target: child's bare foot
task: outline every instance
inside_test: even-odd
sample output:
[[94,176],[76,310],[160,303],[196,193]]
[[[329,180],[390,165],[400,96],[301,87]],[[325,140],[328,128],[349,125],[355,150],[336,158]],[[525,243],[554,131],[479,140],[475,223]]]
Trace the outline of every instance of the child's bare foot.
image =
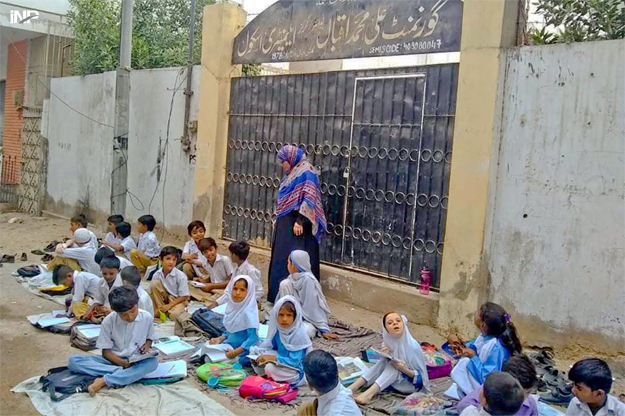
[[371,396],[367,393],[369,392],[365,392],[354,398],[354,400],[355,402],[360,405],[367,405],[372,401],[373,397],[369,397]]
[[88,387],[88,391],[90,395],[92,397],[104,387],[106,386],[106,384],[103,377],[98,377],[100,378],[95,379],[93,383]]

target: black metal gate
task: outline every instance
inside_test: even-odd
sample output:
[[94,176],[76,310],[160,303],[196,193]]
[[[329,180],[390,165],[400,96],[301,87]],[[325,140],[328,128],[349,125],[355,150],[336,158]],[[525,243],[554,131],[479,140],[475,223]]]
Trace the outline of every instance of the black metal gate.
[[445,225],[456,95],[458,64],[368,71],[349,71],[314,74],[236,78],[232,84],[223,237],[229,239],[246,239],[255,245],[270,247],[273,229],[275,201],[282,173],[276,159],[276,151],[284,144],[295,144],[305,149],[320,173],[328,231],[322,240],[321,257],[324,262],[369,272],[414,283],[418,282],[420,269],[426,265],[433,273],[432,287],[438,287]]

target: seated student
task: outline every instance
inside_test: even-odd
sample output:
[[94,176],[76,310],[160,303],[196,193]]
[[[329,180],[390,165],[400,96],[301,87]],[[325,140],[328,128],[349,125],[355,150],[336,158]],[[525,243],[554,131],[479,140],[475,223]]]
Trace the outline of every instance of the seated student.
[[334,357],[325,351],[319,350],[314,350],[304,357],[303,367],[309,387],[318,393],[319,397],[312,402],[305,402],[300,405],[297,411],[297,416],[361,416],[362,414],[359,408],[356,404],[352,396],[352,391],[341,384],[339,380],[338,367]]
[[52,278],[54,284],[73,288],[71,299],[71,303],[67,308],[76,318],[81,319],[89,309],[89,307],[98,292],[100,277],[94,274],[83,272],[73,270],[67,266],[63,265],[59,265],[53,269]]
[[113,256],[107,256],[101,260],[100,265],[102,277],[99,281],[97,290],[93,298],[93,302],[86,313],[84,314],[83,319],[96,323],[100,323],[111,311],[109,301],[109,293],[113,288],[122,286],[123,282],[119,274],[120,263],[117,257]]
[[[77,229],[82,228],[87,229],[88,225],[88,222],[84,214],[80,214],[75,216],[70,219],[70,229],[73,234]],[[87,245],[92,249],[97,250],[98,246],[97,238],[94,233],[89,230],[90,239]],[[69,239],[63,244],[65,248],[70,247],[74,247],[75,239]]]
[[123,285],[112,290],[109,296],[110,305],[114,312],[110,313],[102,322],[100,333],[95,347],[102,349],[102,356],[86,355],[72,355],[68,362],[68,367],[72,372],[99,377],[88,387],[89,394],[93,396],[104,387],[122,387],[138,381],[158,367],[158,361],[156,357],[151,357],[135,363],[130,363],[128,358],[137,353],[149,353],[154,338],[153,319],[151,314],[138,308],[138,297],[135,289]]
[[124,217],[121,215],[112,215],[107,218],[107,233],[101,244],[107,245],[108,244],[121,244],[121,239],[117,236],[116,225],[124,221]]
[[188,279],[184,273],[175,267],[179,259],[179,249],[172,246],[166,246],[161,250],[160,257],[162,265],[161,269],[155,272],[152,279],[150,289],[150,295],[155,307],[154,315],[158,317],[160,312],[167,313],[173,321],[184,311],[189,299]]
[[160,246],[157,237],[153,231],[156,225],[156,221],[152,215],[143,215],[137,219],[137,229],[140,234],[137,246],[137,249],[132,249],[130,252],[130,259],[135,266],[139,269],[141,273],[145,273],[147,268],[157,263],[160,251]]
[[195,277],[204,277],[209,273],[203,268],[206,260],[198,246],[199,241],[205,238],[205,227],[202,221],[193,221],[187,226],[188,234],[191,238],[191,239],[185,243],[181,257],[184,262],[182,265],[182,269],[190,281]]
[[[524,394],[525,399],[520,409],[513,416],[539,416],[537,400],[530,394],[537,382],[537,374],[534,366],[526,354],[518,354],[513,356],[504,363],[502,371],[510,374],[518,380],[524,390]],[[469,394],[460,401],[457,406],[457,410],[460,414],[464,409],[471,406],[480,407],[480,397],[482,390],[482,386]]]
[[126,268],[121,271],[121,278],[124,284],[129,286],[135,288],[139,297],[138,303],[139,309],[144,310],[152,314],[154,313],[154,308],[152,300],[150,296],[141,286],[141,276],[139,270],[135,266],[131,266]]
[[[457,352],[463,356],[452,370],[451,377],[456,384],[460,393],[464,396],[481,386],[489,373],[501,371],[503,365],[512,354],[522,353],[522,346],[517,334],[515,327],[506,311],[499,305],[491,302],[485,302],[475,314],[474,323],[481,333],[474,341],[468,343]],[[455,337],[450,336],[450,345],[456,341]]]
[[104,246],[99,248],[96,252],[94,259],[97,264],[100,265],[102,259],[106,257],[112,256],[117,258],[120,263],[119,269],[122,270],[128,267],[134,267],[130,261],[125,257],[117,255],[115,253],[111,248]]
[[328,324],[328,319],[330,314],[330,310],[320,284],[312,273],[309,254],[305,251],[301,250],[293,250],[289,256],[287,264],[288,271],[290,274],[287,279],[281,281],[277,299],[287,295],[294,296],[302,305],[304,324],[310,337],[314,338],[319,331],[325,339],[338,339],[338,337],[330,331]]
[[100,271],[98,264],[94,260],[96,249],[91,247],[90,242],[90,231],[84,228],[79,228],[74,233],[74,238],[70,247],[65,244],[57,245],[55,258],[47,264],[48,271],[59,265],[66,265],[75,270],[83,270],[93,274],[98,275]]
[[217,306],[215,300],[221,296],[224,289],[228,286],[233,270],[233,266],[229,257],[220,255],[217,250],[217,244],[213,238],[210,237],[199,240],[198,246],[205,258],[204,268],[208,273],[208,277],[198,277],[193,279],[207,284],[200,289],[190,286],[190,292],[192,297],[197,300],[204,302],[212,302],[211,308]]
[[566,416],[625,416],[625,403],[621,402],[614,396],[609,394],[611,390],[613,380],[611,371],[607,363],[600,359],[590,358],[576,362],[569,372],[569,378],[574,384],[572,391],[575,397],[571,401],[566,412]]
[[228,301],[223,320],[223,324],[226,330],[222,336],[211,339],[209,343],[213,345],[220,344],[227,344],[233,348],[226,351],[226,355],[229,359],[233,360],[238,357],[240,365],[249,365],[251,361],[247,357],[249,350],[252,346],[256,345],[259,339],[257,333],[259,326],[258,311],[255,298],[255,284],[253,279],[248,276],[237,276],[234,280],[231,294]]
[[130,254],[132,250],[138,248],[134,240],[131,235],[131,225],[126,222],[121,222],[117,224],[115,229],[117,238],[120,241],[117,243],[113,243],[103,242],[103,244],[109,247],[119,253],[124,255],[128,259],[130,259]]
[[[286,296],[279,299],[272,310],[268,325],[268,337],[257,347],[251,347],[250,353],[259,356],[252,364],[254,371],[261,376],[266,376],[277,382],[287,382],[294,386],[298,386],[304,377],[303,362],[306,353],[312,348],[312,343],[303,325],[301,306],[293,296]],[[263,368],[262,363],[266,363]]]
[[487,375],[480,398],[480,406],[469,405],[461,414],[461,416],[507,416],[512,415],[518,412],[524,400],[525,396],[523,389],[520,384],[511,374],[503,372],[495,372]]
[[349,388],[355,393],[365,386],[371,386],[366,391],[355,398],[356,403],[364,405],[369,404],[377,394],[391,387],[396,391],[403,394],[409,394],[422,389],[428,392],[430,387],[425,358],[421,346],[412,336],[407,325],[407,318],[392,311],[383,317],[383,347],[382,351],[392,356],[393,360],[382,357],[378,363],[364,372],[362,376],[353,383]]

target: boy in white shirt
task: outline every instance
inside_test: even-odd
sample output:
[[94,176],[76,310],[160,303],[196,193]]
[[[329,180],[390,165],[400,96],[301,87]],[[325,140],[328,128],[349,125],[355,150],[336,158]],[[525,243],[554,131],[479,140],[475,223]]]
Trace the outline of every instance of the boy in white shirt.
[[83,319],[95,323],[99,323],[110,313],[109,294],[113,288],[122,286],[123,282],[119,274],[120,263],[117,257],[113,255],[102,258],[100,262],[100,266],[102,278],[99,280],[97,290],[93,298],[93,302],[86,313],[84,314]]
[[121,215],[112,215],[107,218],[107,233],[102,243],[103,245],[112,244],[120,244],[122,240],[118,238],[116,229],[116,225],[124,221],[124,217]]
[[569,378],[574,384],[572,392],[575,396],[569,404],[566,414],[568,416],[625,416],[625,403],[621,402],[616,397],[609,394],[611,390],[613,380],[611,371],[607,363],[600,359],[591,358],[579,361],[575,363],[569,372]]
[[153,319],[151,314],[138,308],[138,296],[136,290],[126,285],[112,290],[109,296],[110,305],[114,312],[110,313],[102,322],[96,347],[102,349],[102,356],[86,355],[77,355],[71,356],[68,362],[68,368],[74,372],[99,377],[87,388],[92,397],[104,387],[121,387],[134,383],[158,368],[158,361],[156,357],[151,357],[131,364],[128,358],[138,353],[143,354],[149,352],[154,338]]
[[48,271],[59,265],[66,265],[75,270],[83,270],[93,274],[98,275],[100,271],[98,264],[94,260],[96,249],[92,248],[90,244],[91,235],[89,230],[85,228],[79,228],[74,233],[74,238],[71,242],[71,246],[66,244],[59,244],[56,248],[56,257],[47,264]]
[[162,268],[154,273],[151,283],[150,289],[150,293],[155,309],[155,316],[160,315],[160,312],[167,313],[171,320],[175,321],[178,316],[184,312],[189,299],[188,279],[182,271],[175,267],[179,259],[179,249],[172,246],[168,246],[163,248],[160,254],[160,259],[162,264]]
[[55,267],[52,273],[52,280],[55,285],[62,285],[68,287],[73,287],[73,291],[71,299],[71,303],[67,308],[75,316],[80,319],[89,309],[90,305],[97,293],[99,286],[100,277],[91,273],[75,271],[64,265],[60,265]]
[[206,303],[215,301],[222,293],[229,283],[233,270],[233,266],[231,261],[227,256],[223,256],[218,253],[216,241],[213,238],[210,237],[199,240],[198,247],[202,252],[206,260],[204,264],[204,268],[208,273],[208,277],[196,277],[193,280],[204,284],[200,287],[195,287],[193,283],[189,282],[189,292],[192,297],[197,300]]
[[303,362],[303,367],[307,382],[311,388],[319,394],[319,397],[312,402],[305,402],[301,404],[297,410],[297,416],[361,416],[362,414],[352,395],[352,391],[341,384],[339,380],[338,369],[336,361],[329,353],[322,350],[315,350],[306,355]]
[[137,246],[134,240],[131,236],[131,225],[126,222],[121,222],[116,225],[116,237],[119,242],[115,243],[103,242],[103,245],[105,245],[125,256],[128,260],[130,258],[131,251],[137,248]]
[[[80,214],[75,216],[70,219],[70,230],[73,234],[77,229],[82,228],[87,229],[88,225],[88,222],[84,214]],[[98,243],[97,238],[94,233],[88,230],[90,237],[89,241],[87,246],[95,250],[98,248]],[[70,247],[74,246],[74,239],[69,239],[64,243],[65,247]]]
[[205,232],[206,230],[203,222],[197,220],[191,222],[187,227],[189,236],[191,237],[191,240],[187,241],[183,249],[181,258],[185,261],[181,266],[182,270],[187,276],[189,280],[193,279],[195,277],[205,277],[208,273],[204,268],[206,260],[198,246],[199,241],[205,238]]
[[98,249],[96,253],[94,258],[95,262],[99,265],[102,259],[106,257],[112,256],[116,257],[119,261],[120,265],[119,269],[120,271],[127,267],[134,267],[130,261],[125,257],[117,255],[115,253],[111,248],[104,246]]
[[483,388],[480,394],[480,408],[474,405],[470,405],[462,411],[461,416],[507,416],[516,414],[521,407],[525,399],[525,392],[517,379],[507,372],[495,372],[488,375],[484,383]]
[[124,284],[136,289],[139,298],[138,302],[139,308],[148,312],[153,316],[155,312],[152,300],[150,296],[141,286],[141,277],[140,273],[136,267],[131,266],[126,268],[121,271],[121,277]]
[[160,245],[156,236],[153,231],[156,225],[156,221],[152,215],[143,215],[137,219],[137,229],[140,234],[137,246],[137,249],[132,249],[130,252],[130,259],[135,266],[139,269],[141,273],[145,273],[147,268],[157,263],[160,251]]

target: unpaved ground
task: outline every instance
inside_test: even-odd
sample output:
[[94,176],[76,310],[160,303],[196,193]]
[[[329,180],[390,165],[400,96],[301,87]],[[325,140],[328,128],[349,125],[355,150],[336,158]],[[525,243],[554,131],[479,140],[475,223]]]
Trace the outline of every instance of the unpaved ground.
[[[31,255],[30,250],[43,247],[50,241],[70,235],[68,220],[45,217],[40,218],[13,212],[4,212],[6,207],[0,205],[0,254],[20,254],[25,251],[30,259],[27,263],[18,261],[14,264],[4,264],[0,271],[0,415],[27,415],[38,414],[25,395],[11,394],[10,389],[20,382],[30,377],[43,374],[49,368],[66,365],[67,360],[70,355],[83,352],[70,346],[68,336],[53,334],[33,328],[24,317],[58,308],[58,304],[33,295],[22,288],[10,274],[15,269],[39,260],[39,256]],[[329,299],[334,316],[353,324],[379,330],[381,321],[381,315]],[[276,409],[266,410],[222,395],[212,391],[209,396],[238,415],[276,414]],[[411,332],[417,339],[440,345],[444,341],[435,328],[411,324]],[[619,375],[614,389],[617,394],[625,391],[625,384]],[[569,360],[558,360],[558,367],[566,370],[576,357]],[[8,224],[8,220],[13,217],[20,218],[21,223]],[[101,230],[93,230],[99,235]]]

